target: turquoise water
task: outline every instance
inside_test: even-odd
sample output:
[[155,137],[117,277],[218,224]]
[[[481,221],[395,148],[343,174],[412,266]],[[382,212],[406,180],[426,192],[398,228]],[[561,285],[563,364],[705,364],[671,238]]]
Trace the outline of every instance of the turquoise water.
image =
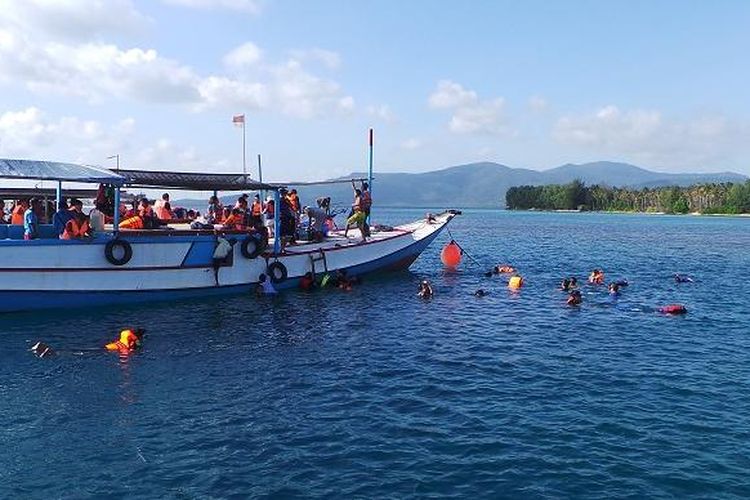
[[[476,498],[741,497],[750,496],[750,317],[748,277],[750,230],[749,219],[619,215],[473,212],[458,217],[450,231],[483,268],[464,262],[458,273],[444,273],[437,257],[446,237],[427,251],[410,272],[370,279],[351,292],[287,293],[274,300],[249,297],[146,306],[0,316],[0,498],[160,497],[164,498],[293,497],[374,498],[452,496]],[[37,359],[25,350],[40,338],[57,347],[97,346],[112,338],[119,327],[136,322],[150,328],[144,351],[124,362],[104,353]],[[584,306],[568,309],[556,285],[564,274],[584,277],[594,267],[603,267],[608,279],[627,277],[632,284],[614,301],[600,288],[584,288]],[[516,265],[528,281],[521,293],[509,293],[500,277],[483,278],[484,267],[507,262]],[[684,317],[661,316],[653,308],[673,301],[686,304],[690,312]],[[415,298],[417,282],[425,277],[435,283],[436,297],[427,303]],[[419,211],[380,211],[377,217],[384,222],[406,221],[423,214]],[[697,282],[677,285],[670,279],[673,271],[691,274]],[[491,292],[486,298],[471,296],[479,286]]]

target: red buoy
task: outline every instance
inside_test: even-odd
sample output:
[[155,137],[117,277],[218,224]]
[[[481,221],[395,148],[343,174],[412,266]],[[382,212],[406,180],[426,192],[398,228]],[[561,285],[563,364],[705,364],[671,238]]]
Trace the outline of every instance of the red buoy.
[[459,265],[461,261],[461,249],[455,241],[451,241],[442,249],[441,254],[441,260],[443,264],[447,267],[451,269],[455,269]]

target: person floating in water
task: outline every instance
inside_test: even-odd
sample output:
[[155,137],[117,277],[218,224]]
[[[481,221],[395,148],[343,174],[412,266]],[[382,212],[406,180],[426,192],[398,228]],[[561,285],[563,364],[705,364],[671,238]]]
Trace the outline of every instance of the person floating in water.
[[479,297],[483,297],[489,294],[489,292],[488,292],[483,289],[479,289],[474,292],[474,296]]
[[560,289],[565,292],[569,292],[577,288],[578,286],[576,277],[567,277],[561,282]]
[[679,304],[670,304],[658,308],[658,311],[663,314],[672,315],[680,315],[687,314],[688,311],[685,305]]
[[608,290],[610,295],[613,296],[619,296],[620,292],[620,284],[616,282],[615,282],[608,284]]
[[313,290],[316,286],[316,282],[314,274],[312,272],[308,272],[300,279],[299,288],[305,291],[309,291]]
[[145,331],[143,328],[138,328],[134,330],[130,329],[125,329],[120,332],[119,340],[114,341],[105,345],[105,349],[109,351],[117,351],[121,354],[130,354],[141,347],[143,338]]
[[604,284],[604,274],[602,270],[600,269],[594,269],[591,273],[589,277],[588,282],[591,284],[599,285]]
[[[125,329],[120,332],[119,339],[105,345],[104,348],[107,351],[117,351],[121,354],[129,355],[141,347],[145,333],[145,329],[141,328],[135,329]],[[30,349],[37,357],[42,358],[51,356],[56,354],[57,352],[44,342],[36,342]],[[64,352],[75,354],[81,354],[84,352],[101,352],[101,348],[81,348],[77,349],[65,349]]]
[[266,274],[262,273],[259,276],[255,291],[257,296],[270,295],[274,295],[278,293],[271,282],[267,278]]
[[572,290],[566,302],[567,305],[572,306],[579,306],[582,302],[582,296],[580,291],[578,290]]
[[674,279],[676,283],[691,283],[695,281],[690,277],[686,275],[682,275],[677,273],[674,274]]
[[434,293],[431,283],[427,280],[424,280],[420,283],[417,296],[423,299],[428,299],[433,297]]
[[509,265],[498,265],[493,267],[492,272],[494,274],[511,274],[516,272],[515,268]]

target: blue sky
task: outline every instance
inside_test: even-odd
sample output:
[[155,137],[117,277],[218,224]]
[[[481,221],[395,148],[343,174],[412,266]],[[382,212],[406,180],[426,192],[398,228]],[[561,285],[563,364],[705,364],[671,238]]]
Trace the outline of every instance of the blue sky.
[[602,159],[625,161],[661,171],[736,171],[750,175],[750,64],[750,3],[741,1],[577,2],[424,1],[116,0],[0,0],[0,157],[47,158],[107,165],[106,157],[119,152],[126,167],[172,170],[241,171],[241,131],[230,124],[233,113],[247,113],[248,159],[262,152],[266,180],[311,180],[341,175],[366,167],[366,129],[376,129],[376,170],[419,172],[480,160],[538,169]]

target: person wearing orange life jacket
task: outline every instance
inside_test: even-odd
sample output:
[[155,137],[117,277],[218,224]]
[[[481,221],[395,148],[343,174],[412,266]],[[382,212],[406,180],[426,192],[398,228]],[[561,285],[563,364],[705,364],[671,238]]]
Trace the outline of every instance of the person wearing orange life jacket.
[[117,351],[121,354],[129,354],[141,347],[143,338],[145,331],[142,327],[135,329],[125,329],[120,332],[119,339],[105,345],[105,349],[109,351]]
[[241,209],[236,208],[231,210],[231,214],[224,220],[223,225],[223,229],[228,230],[244,231],[246,228],[244,220],[244,215]]
[[594,269],[591,273],[588,280],[590,284],[592,284],[599,285],[604,284],[604,274],[602,270],[600,269]]
[[154,210],[158,219],[164,221],[168,221],[172,219],[171,207],[170,202],[170,197],[168,193],[164,193],[161,200],[157,200],[154,204]]
[[294,213],[298,216],[301,212],[300,200],[298,195],[296,189],[291,189],[287,197]]
[[19,200],[14,207],[11,214],[11,225],[24,225],[24,214],[29,207],[29,201],[24,199],[25,200]]
[[252,203],[250,207],[250,225],[254,228],[259,228],[263,226],[262,219],[263,205],[258,194],[255,194]]
[[59,238],[65,240],[86,238],[90,236],[90,229],[89,222],[85,215],[82,214],[71,219],[67,222],[63,231]]
[[158,225],[158,222],[155,217],[149,202],[146,198],[142,198],[138,207],[137,214],[128,218],[119,223],[119,228],[126,229],[152,229]]

